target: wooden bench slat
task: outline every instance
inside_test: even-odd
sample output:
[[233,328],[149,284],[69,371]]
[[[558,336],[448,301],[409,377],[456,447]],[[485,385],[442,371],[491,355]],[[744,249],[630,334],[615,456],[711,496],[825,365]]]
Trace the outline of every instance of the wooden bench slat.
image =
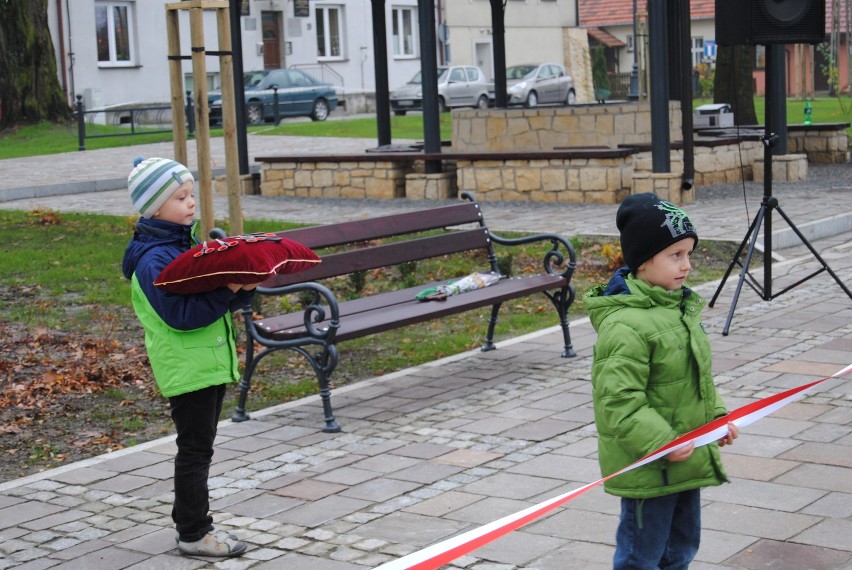
[[344,275],[358,271],[394,266],[402,262],[419,260],[488,247],[489,239],[486,229],[478,229],[458,231],[410,240],[355,249],[340,253],[334,253],[322,256],[322,262],[305,271],[293,274],[276,275],[262,284],[264,288],[323,279]]
[[[340,305],[340,324],[336,336],[336,341],[345,341],[396,328],[499,303],[534,293],[557,289],[565,284],[565,280],[557,275],[542,274],[523,278],[505,279],[492,286],[449,297],[445,300],[420,302],[413,297],[425,287],[417,287],[347,302]],[[265,336],[278,340],[288,340],[298,338],[306,333],[300,320],[279,317],[275,317],[255,323]],[[321,327],[329,325],[325,322],[317,325]]]
[[439,207],[417,212],[409,212],[329,225],[323,225],[276,232],[280,236],[299,242],[313,249],[324,248],[430,230],[481,222],[482,216],[478,204],[467,202],[461,204]]
[[[343,302],[338,304],[339,317],[343,319],[355,314],[404,303],[409,302],[422,290],[448,282],[444,280],[419,285],[412,287],[354,299]],[[279,332],[293,329],[293,331],[281,333],[284,337],[290,338],[304,333],[303,314],[299,312],[267,317],[255,321],[255,325],[264,336],[272,338]],[[298,333],[295,329],[299,329]]]

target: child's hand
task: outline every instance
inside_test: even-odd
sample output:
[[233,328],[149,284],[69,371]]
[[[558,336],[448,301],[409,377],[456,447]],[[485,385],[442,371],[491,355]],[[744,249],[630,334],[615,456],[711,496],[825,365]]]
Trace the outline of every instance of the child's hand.
[[693,452],[695,447],[694,442],[690,442],[689,444],[683,447],[671,452],[666,456],[669,461],[676,462],[684,461],[688,459]]
[[240,290],[251,291],[255,289],[258,285],[257,283],[253,284],[246,284],[230,283],[226,285],[233,293],[237,293]]
[[717,441],[718,445],[721,447],[732,444],[734,440],[738,437],[739,432],[737,426],[730,422],[726,425],[728,426],[728,431],[727,435]]

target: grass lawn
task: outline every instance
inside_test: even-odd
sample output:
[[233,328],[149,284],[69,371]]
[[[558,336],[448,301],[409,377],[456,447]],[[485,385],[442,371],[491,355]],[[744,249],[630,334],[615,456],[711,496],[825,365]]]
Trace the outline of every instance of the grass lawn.
[[[827,95],[815,98],[811,101],[812,109],[812,123],[852,123],[852,97],[828,97]],[[802,124],[804,117],[804,101],[797,99],[787,99],[786,107],[787,125]],[[756,116],[759,124],[763,124],[765,117],[765,98],[757,96],[754,100]],[[695,99],[693,107],[713,103],[711,99]],[[847,133],[852,137],[852,127],[847,129]]]
[[[35,125],[26,125],[0,133],[0,159],[45,155],[77,151],[79,144],[76,122],[72,121],[66,125],[43,122]],[[319,122],[307,121],[299,119],[283,120],[278,127],[272,124],[248,126],[248,134],[307,136],[349,138],[377,138],[377,123],[375,118],[342,118]],[[159,133],[84,139],[85,150],[93,150],[172,141],[172,133]],[[413,113],[403,117],[391,116],[391,130],[393,139],[404,139],[423,140],[422,114]],[[441,117],[441,139],[448,140],[451,136],[451,113],[443,113]],[[99,133],[114,132],[113,128],[95,126],[91,132]],[[222,128],[210,131],[212,138],[222,137]]]
[[[13,131],[0,133],[0,159],[43,155],[77,151],[79,145],[75,121],[66,125],[56,125],[45,123],[20,127]],[[374,117],[360,118],[343,118],[317,122],[298,119],[284,120],[276,128],[273,124],[249,126],[247,132],[260,135],[279,135],[357,138],[377,138],[377,125]],[[852,122],[852,100],[848,97],[825,97],[813,99],[813,122]],[[171,133],[115,137],[85,139],[85,146],[87,150],[172,141]],[[423,140],[422,114],[412,113],[402,117],[394,116],[390,117],[392,139]],[[787,99],[787,124],[800,124],[803,119],[804,101]],[[442,113],[440,117],[441,140],[451,139],[452,113]],[[762,123],[764,116],[764,98],[755,98],[755,105],[758,121]],[[211,137],[222,137],[222,129],[212,129]],[[693,105],[698,106],[713,101],[696,99]],[[852,137],[852,127],[848,131]]]

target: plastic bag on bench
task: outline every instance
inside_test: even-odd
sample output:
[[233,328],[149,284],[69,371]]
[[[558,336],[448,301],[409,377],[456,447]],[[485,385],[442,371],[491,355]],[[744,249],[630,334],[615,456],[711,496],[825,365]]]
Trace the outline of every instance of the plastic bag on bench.
[[417,301],[444,300],[450,296],[487,287],[496,283],[500,280],[500,275],[493,273],[474,273],[448,283],[425,289],[416,295]]

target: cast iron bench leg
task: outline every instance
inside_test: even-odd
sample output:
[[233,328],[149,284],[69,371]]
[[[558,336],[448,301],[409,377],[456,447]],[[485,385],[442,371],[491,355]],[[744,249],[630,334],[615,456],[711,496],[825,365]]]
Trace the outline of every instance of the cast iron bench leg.
[[560,323],[563,332],[564,348],[562,358],[575,357],[576,353],[573,348],[570,336],[568,314],[568,310],[575,298],[575,290],[573,285],[569,285],[559,290],[551,299],[556,308],[559,315]]
[[495,328],[499,320],[498,315],[502,303],[497,303],[499,304],[492,305],[491,314],[489,321],[485,342],[481,350],[483,352],[495,350],[496,346],[493,342]]

